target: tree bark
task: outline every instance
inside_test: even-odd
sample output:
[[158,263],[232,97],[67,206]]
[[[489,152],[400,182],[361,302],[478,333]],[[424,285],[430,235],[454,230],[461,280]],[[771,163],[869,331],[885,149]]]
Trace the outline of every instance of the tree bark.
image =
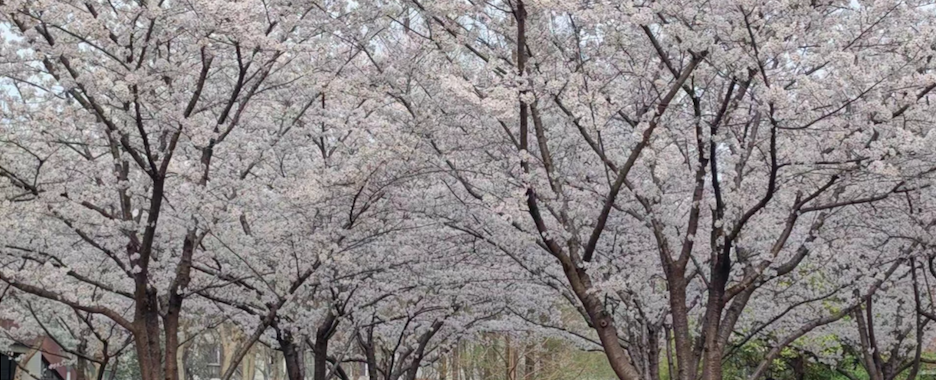
[[648,357],[649,365],[648,372],[650,380],[660,380],[660,373],[659,369],[660,365],[660,355],[659,338],[660,326],[648,328],[648,349],[649,359]]
[[587,313],[591,323],[598,336],[610,365],[612,369],[620,380],[640,380],[640,375],[632,363],[630,357],[621,345],[613,318],[605,309],[603,303],[591,289],[591,280],[583,269],[575,269],[570,262],[563,262],[563,268],[576,296],[578,297]]
[[[134,346],[140,371],[141,380],[163,380],[162,357],[162,351],[159,336],[160,330],[159,325],[156,294],[154,290],[150,289],[144,284],[138,284],[136,294],[136,304],[133,337],[134,335]],[[168,380],[173,380],[177,374],[172,374]]]
[[[77,357],[76,374],[76,380],[87,380],[89,369],[89,361],[83,357]],[[85,355],[87,351],[87,340],[83,337],[79,339],[79,343],[77,347],[77,351],[83,355]]]
[[664,325],[664,331],[665,347],[666,357],[667,361],[668,379],[673,379],[674,374],[676,374],[674,367],[674,359],[672,351],[672,340],[673,342],[672,334],[673,336],[671,327]]
[[327,364],[328,344],[338,323],[337,316],[333,313],[329,312],[324,320],[319,326],[316,331],[316,338],[313,349],[314,361],[314,369],[313,380],[326,380],[327,370]]
[[[305,376],[305,372],[303,356],[301,345],[296,343],[291,332],[274,326],[276,332],[277,340],[284,358],[286,369],[286,375],[288,380],[304,380]],[[316,372],[318,369],[318,365],[316,362]],[[324,378],[324,374],[321,376]]]
[[366,337],[358,335],[359,346],[360,345],[365,356],[367,376],[371,380],[379,380],[377,368],[377,362],[373,339],[373,328],[372,326],[366,329],[367,332]]
[[[405,380],[416,380],[417,375],[423,359],[424,359],[426,352],[426,348],[429,342],[441,328],[444,323],[441,321],[434,321],[429,330],[425,332],[419,337],[416,350],[413,352],[411,361],[407,370]],[[400,365],[406,367],[406,363],[401,362]],[[394,371],[391,367],[390,371]]]
[[794,378],[796,380],[805,380],[805,360],[802,354],[799,354],[792,359],[791,368],[793,372]]
[[869,380],[882,380],[879,369],[872,355],[872,350],[877,349],[871,343],[868,334],[868,328],[861,308],[859,307],[854,313],[855,319],[859,329],[860,345],[862,357],[866,370],[869,376]]
[[696,360],[693,348],[693,341],[689,327],[688,310],[686,299],[686,293],[685,266],[675,262],[666,273],[668,280],[668,285],[672,323],[672,330],[675,346],[677,378],[681,380],[694,380],[696,373]]
[[276,350],[271,350],[270,361],[270,375],[271,380],[283,380],[283,370],[282,363],[280,359],[281,352]]

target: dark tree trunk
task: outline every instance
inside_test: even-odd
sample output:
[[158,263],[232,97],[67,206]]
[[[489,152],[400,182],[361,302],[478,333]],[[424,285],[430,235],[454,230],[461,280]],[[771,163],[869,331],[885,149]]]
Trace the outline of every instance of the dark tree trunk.
[[300,344],[297,344],[291,332],[279,328],[279,326],[274,326],[274,330],[276,331],[277,341],[283,354],[286,368],[287,379],[292,380],[304,380],[305,376],[305,371],[303,353]]
[[[89,361],[83,357],[77,357],[76,374],[76,380],[88,380],[89,365]],[[77,351],[83,355],[87,355],[87,341],[85,338],[81,338],[77,347]],[[102,368],[103,371],[103,365]]]
[[805,367],[805,360],[802,354],[800,354],[795,357],[792,360],[791,366],[795,380],[804,380],[806,372]]
[[367,374],[369,379],[378,380],[378,364],[377,362],[373,339],[373,327],[366,328],[366,336],[358,335],[358,342],[365,356]]
[[696,372],[696,362],[693,347],[693,342],[689,326],[688,315],[688,309],[686,299],[685,268],[675,264],[671,270],[667,272],[671,314],[673,322],[672,329],[675,346],[677,379],[682,380],[693,380]]
[[674,367],[674,359],[672,351],[672,329],[668,326],[664,325],[664,337],[666,358],[667,360],[668,379],[673,379],[676,373]]
[[324,321],[319,326],[316,331],[316,339],[313,346],[314,364],[314,369],[313,380],[326,380],[327,373],[328,353],[328,344],[338,324],[337,317],[332,313],[328,313]]
[[[412,356],[412,360],[406,372],[405,380],[415,380],[422,362],[425,356],[427,346],[429,342],[437,332],[441,329],[443,322],[441,321],[435,321],[431,326],[431,328],[420,336],[418,340],[417,347]],[[405,363],[400,363],[401,366],[405,366]],[[394,371],[391,367],[390,371]]]
[[659,370],[660,364],[660,353],[659,340],[660,326],[648,328],[648,343],[649,365],[648,372],[651,380],[660,380],[660,374]]
[[169,378],[163,376],[162,360],[162,350],[160,342],[160,330],[156,296],[155,292],[143,285],[138,290],[136,312],[133,335],[135,348],[140,372],[141,380],[175,380],[178,374],[168,374]]

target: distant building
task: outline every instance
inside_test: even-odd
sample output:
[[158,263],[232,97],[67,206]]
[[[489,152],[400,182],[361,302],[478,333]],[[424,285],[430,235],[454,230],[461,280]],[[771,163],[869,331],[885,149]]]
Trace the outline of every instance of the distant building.
[[[68,357],[62,348],[51,338],[43,336],[28,342],[17,342],[5,352],[0,352],[0,380],[77,380],[77,374],[74,368],[64,365],[64,361]],[[16,324],[9,321],[0,321],[0,328],[6,329]]]

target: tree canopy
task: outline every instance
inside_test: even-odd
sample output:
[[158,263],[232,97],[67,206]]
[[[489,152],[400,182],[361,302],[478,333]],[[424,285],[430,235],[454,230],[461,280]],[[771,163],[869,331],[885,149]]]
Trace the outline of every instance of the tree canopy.
[[[202,332],[229,325],[241,334],[218,377],[248,379],[238,365],[259,344],[279,350],[289,380],[346,378],[342,364],[365,363],[369,378],[416,380],[461,342],[499,333],[568,341],[582,349],[601,351],[619,380],[764,378],[788,353],[856,377],[843,365],[853,359],[870,380],[918,377],[935,334],[936,238],[936,3],[920,0],[631,1],[467,0],[310,1],[274,0],[3,0],[0,9],[0,319],[16,322],[3,339],[17,341],[44,334],[55,338],[87,376],[102,377],[122,357],[142,380],[184,380],[185,344]],[[743,375],[725,372],[733,359],[753,352]]]

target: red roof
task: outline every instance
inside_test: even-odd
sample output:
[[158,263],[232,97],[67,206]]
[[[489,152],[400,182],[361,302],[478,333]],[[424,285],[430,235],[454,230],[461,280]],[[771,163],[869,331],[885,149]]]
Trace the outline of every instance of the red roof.
[[63,363],[65,359],[71,357],[52,339],[43,335],[42,340],[41,349],[42,357],[49,363],[49,367],[58,373],[62,379],[77,379],[77,373],[73,367],[64,365]]
[[[43,359],[48,363],[50,368],[56,372],[63,379],[77,379],[77,374],[74,368],[63,364],[64,360],[71,358],[71,355],[65,352],[63,348],[52,339],[46,336],[40,336],[30,341],[22,342],[21,343],[35,349],[41,339],[41,343],[38,346]],[[18,327],[15,321],[3,319],[0,319],[0,329],[7,330],[14,327]]]

